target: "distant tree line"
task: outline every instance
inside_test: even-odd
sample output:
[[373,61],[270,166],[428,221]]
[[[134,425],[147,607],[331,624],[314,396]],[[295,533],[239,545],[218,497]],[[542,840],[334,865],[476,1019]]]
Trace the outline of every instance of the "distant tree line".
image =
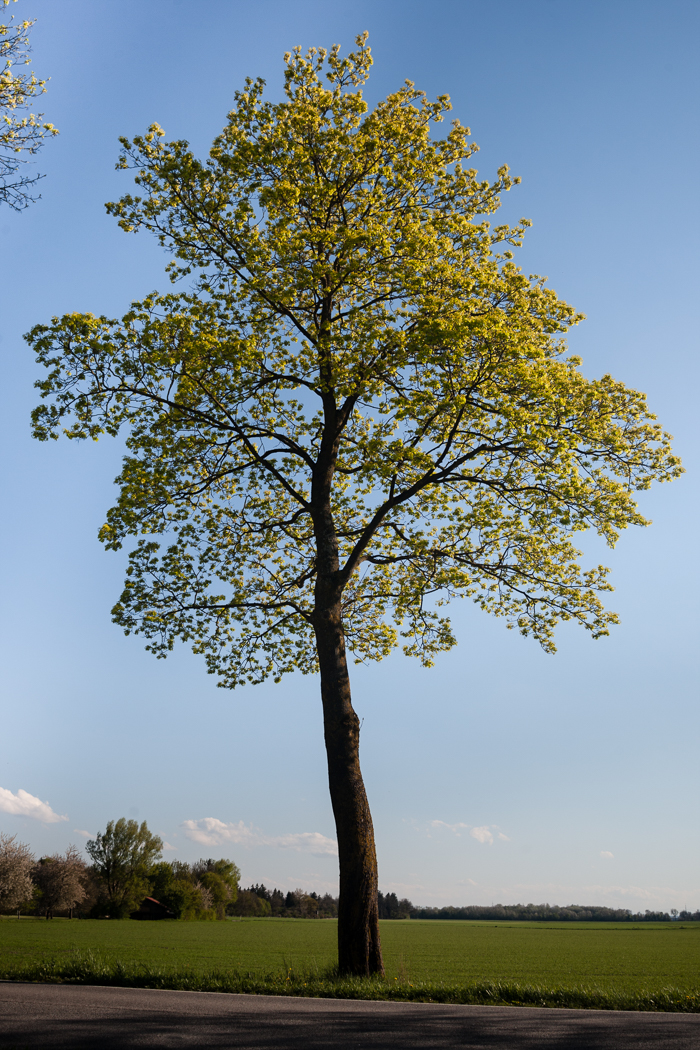
[[411,917],[411,914],[414,909],[412,903],[407,899],[398,899],[396,894],[392,892],[384,895],[381,891],[378,893],[379,915],[379,919],[406,919]]
[[[273,916],[297,918],[336,918],[338,913],[338,897],[327,893],[323,895],[298,888],[293,891],[285,892],[278,889],[268,889],[263,883],[239,890],[238,899],[231,909],[231,914],[241,916]],[[378,894],[379,919],[408,919],[412,908],[411,902],[405,899],[399,900],[395,893],[383,894],[380,890]]]
[[309,892],[300,888],[286,892],[276,889],[270,889],[263,884],[254,884],[247,888],[239,890],[238,898],[231,910],[232,914],[243,917],[263,916],[274,916],[292,918],[336,918],[338,913],[338,898],[328,893],[322,895],[314,891]]
[[[258,883],[239,890],[240,870],[231,860],[210,858],[191,863],[162,860],[162,840],[148,831],[147,824],[121,818],[85,845],[93,864],[86,863],[75,846],[69,846],[66,852],[36,859],[27,845],[16,841],[16,837],[0,833],[0,913],[21,912],[53,918],[56,914],[86,918],[124,918],[136,913],[146,898],[154,898],[173,918],[214,920],[229,917],[280,917],[314,919],[338,918],[338,898],[329,893],[323,894],[298,888],[287,892]],[[415,907],[410,900],[378,891],[379,919],[425,919],[501,921],[528,921],[666,922],[674,920],[700,921],[700,911],[635,911],[597,906],[530,904],[478,906]]]
[[700,911],[693,912],[674,909],[669,912],[657,911],[633,912],[627,909],[615,909],[603,906],[583,906],[577,905],[561,906],[545,904],[528,904],[506,905],[497,904],[490,906],[471,906],[457,907],[453,906],[416,908],[411,906],[410,917],[414,919],[495,920],[563,921],[630,922],[648,921],[659,922],[678,919],[700,921]]

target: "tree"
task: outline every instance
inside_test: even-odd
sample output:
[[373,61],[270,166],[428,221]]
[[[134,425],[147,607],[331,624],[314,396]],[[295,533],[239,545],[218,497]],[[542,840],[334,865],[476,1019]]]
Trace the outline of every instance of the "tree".
[[150,892],[159,902],[169,908],[178,919],[182,917],[189,911],[193,911],[198,902],[198,896],[188,871],[185,877],[180,869],[176,875],[171,864],[166,861],[162,861],[152,866],[148,873]]
[[176,918],[190,918],[195,917],[224,919],[227,907],[235,902],[238,888],[239,870],[233,862],[223,858],[218,861],[201,859],[192,865],[179,861],[168,862],[161,861],[153,865],[148,872],[148,880],[151,894],[174,912]]
[[208,871],[203,874],[198,884],[209,895],[210,901],[209,907],[215,908],[218,917],[222,919],[225,917],[226,908],[231,898],[231,892],[228,886],[221,877],[216,872]]
[[396,894],[392,892],[385,894],[380,892],[378,896],[379,908],[379,917],[382,919],[405,919],[410,918],[413,907],[412,903],[407,899],[398,899]]
[[272,909],[271,902],[264,897],[260,897],[255,893],[253,889],[243,889],[238,892],[236,900],[229,909],[230,914],[245,917],[262,917],[272,915]]
[[114,917],[124,917],[137,907],[149,890],[148,873],[154,862],[160,858],[162,849],[162,840],[150,832],[145,821],[139,826],[136,821],[121,818],[115,822],[109,821],[104,833],[98,833],[96,840],[87,840],[86,849],[92,860],[95,872],[102,882],[107,893],[109,913]]
[[207,885],[206,875],[211,874],[216,875],[222,882],[226,888],[228,902],[234,902],[237,896],[240,877],[240,870],[235,863],[226,858],[216,860],[210,858],[206,860],[202,858],[191,866],[194,876],[201,880],[203,884]]
[[114,618],[127,632],[142,633],[156,656],[165,657],[177,639],[190,643],[225,688],[297,671],[319,673],[331,798],[338,838],[340,878],[338,945],[341,973],[382,973],[374,834],[359,762],[359,721],[352,705],[348,661],[380,660],[398,644],[426,665],[456,641],[443,607],[454,596],[468,597],[552,651],[556,622],[573,619],[598,638],[616,621],[598,595],[609,588],[605,567],[580,568],[574,534],[591,527],[613,545],[621,528],[644,524],[633,494],[681,470],[642,395],[610,377],[588,381],[563,343],[564,332],[582,318],[537,277],[525,277],[511,258],[527,224],[490,226],[489,218],[514,182],[504,165],[493,182],[480,181],[468,162],[476,149],[457,120],[442,140],[430,135],[450,107],[446,95],[432,102],[409,81],[370,112],[361,94],[372,60],[363,35],[345,60],[336,47],[286,55],[285,102],[265,102],[262,81],[248,79],[206,161],[197,161],[184,141],[166,142],[159,126],[123,145],[120,167],[135,169],[139,193],[107,206],[125,231],[148,230],[172,253],[171,279],[192,278],[191,290],[146,297],[119,320],[72,313],[34,330],[26,337],[50,372],[38,385],[48,402],[34,412],[35,437],[127,435],[120,494],[100,535],[109,550],[137,537]]
[[48,919],[53,917],[55,911],[68,910],[72,914],[72,910],[86,898],[85,884],[86,866],[75,846],[70,845],[64,855],[56,854],[40,859],[33,872],[34,883],[40,892],[40,907]]
[[215,860],[211,859],[206,860],[202,859],[192,865],[193,874],[211,896],[212,906],[216,909],[217,917],[221,919],[225,918],[226,910],[234,907],[238,894],[238,884],[240,877],[240,871],[234,863],[226,859]]
[[34,887],[32,879],[32,870],[34,866],[34,858],[28,845],[16,841],[16,835],[10,836],[0,832],[0,912],[15,909],[32,898]]
[[[37,79],[33,72],[25,72],[23,67],[29,64],[29,52],[28,33],[34,21],[15,23],[13,15],[7,23],[0,23],[0,203],[6,203],[16,210],[21,210],[37,199],[32,194],[32,188],[42,176],[18,176],[21,166],[37,153],[47,135],[55,136],[59,131],[51,124],[41,122],[42,114],[27,112],[33,100],[45,92],[46,81]],[[11,0],[0,0],[3,7],[7,7]]]

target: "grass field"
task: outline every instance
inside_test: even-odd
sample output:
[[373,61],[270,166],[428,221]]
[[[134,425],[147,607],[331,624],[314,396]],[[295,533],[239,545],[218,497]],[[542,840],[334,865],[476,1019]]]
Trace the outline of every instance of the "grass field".
[[[554,992],[593,996],[596,1002],[577,1002],[570,1005],[604,1005],[606,995],[612,1004],[649,1002],[652,1008],[700,1009],[700,924],[501,923],[409,920],[380,923],[387,979],[374,987],[381,997],[439,998],[443,1001],[484,1001],[465,997],[467,989],[501,989],[492,1001],[529,1001],[537,991],[541,1003]],[[156,983],[204,987],[221,978],[223,986],[240,991],[243,978],[252,991],[292,991],[298,994],[332,994],[328,979],[335,959],[336,922],[287,919],[248,919],[209,923],[18,919],[0,918],[0,975],[85,979],[102,973],[105,983],[131,983]],[[450,999],[448,994],[462,988],[462,998]],[[676,1007],[660,1003],[663,996]]]

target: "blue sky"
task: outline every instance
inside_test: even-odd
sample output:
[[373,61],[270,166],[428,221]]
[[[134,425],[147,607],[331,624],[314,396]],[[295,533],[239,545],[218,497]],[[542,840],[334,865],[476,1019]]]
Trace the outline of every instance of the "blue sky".
[[325,769],[318,683],[302,676],[231,693],[220,689],[185,648],[158,662],[110,622],[109,611],[121,588],[125,558],[103,552],[95,536],[112,501],[121,448],[115,442],[37,444],[29,435],[38,371],[21,337],[32,325],[73,309],[117,315],[154,287],[166,291],[165,258],[156,244],[121,232],[102,206],[132,188],[129,173],[114,172],[119,135],[140,133],[154,120],[204,154],[246,75],[265,77],[270,98],[281,95],[282,54],[296,44],[351,47],[357,33],[368,29],[375,63],[367,94],[372,103],[410,78],[431,95],[447,93],[481,149],[476,161],[485,178],[505,161],[523,181],[507,198],[503,216],[534,221],[516,261],[528,272],[547,274],[554,289],[589,318],[569,338],[589,377],[606,372],[645,392],[688,468],[681,480],[643,495],[641,506],[654,525],[623,535],[614,553],[584,539],[587,556],[611,565],[621,626],[598,643],[569,626],[559,630],[557,656],[548,656],[465,602],[453,608],[459,645],[427,672],[400,655],[353,673],[354,702],[362,721],[362,763],[377,833],[381,885],[424,905],[529,901],[700,908],[698,816],[697,414],[697,54],[700,8],[693,2],[635,0],[362,2],[198,0],[18,0],[17,16],[33,18],[34,68],[51,80],[42,108],[62,133],[41,152],[42,200],[22,214],[0,211],[2,399],[2,734],[0,740],[0,827],[43,853],[78,844],[121,815],[145,820],[172,848],[165,857],[231,856],[246,882],[336,890],[337,864]]

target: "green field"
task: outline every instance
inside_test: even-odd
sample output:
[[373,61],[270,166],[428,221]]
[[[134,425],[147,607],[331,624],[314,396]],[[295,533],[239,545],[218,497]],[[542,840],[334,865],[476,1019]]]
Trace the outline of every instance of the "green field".
[[[700,924],[596,924],[476,923],[461,921],[382,921],[381,932],[387,975],[412,980],[456,983],[481,980],[593,983],[635,990],[658,983],[697,987],[700,983]],[[335,921],[247,919],[210,923],[22,919],[3,919],[0,924],[0,946],[3,968],[17,962],[36,962],[90,948],[110,960],[170,968],[188,967],[197,972],[228,968],[258,974],[287,969],[326,971],[335,961]]]
[[[700,923],[637,924],[589,923],[502,923],[406,920],[380,923],[388,985],[398,989],[496,985],[549,989],[594,989],[599,993],[653,997],[662,988],[687,999],[686,1008],[698,1008],[700,987]],[[10,976],[48,965],[47,976],[61,976],[72,961],[95,957],[108,968],[121,967],[123,973],[204,975],[235,973],[280,984],[292,970],[292,982],[303,991],[327,976],[335,960],[336,922],[287,919],[246,919],[212,923],[18,919],[0,919],[0,976]]]

